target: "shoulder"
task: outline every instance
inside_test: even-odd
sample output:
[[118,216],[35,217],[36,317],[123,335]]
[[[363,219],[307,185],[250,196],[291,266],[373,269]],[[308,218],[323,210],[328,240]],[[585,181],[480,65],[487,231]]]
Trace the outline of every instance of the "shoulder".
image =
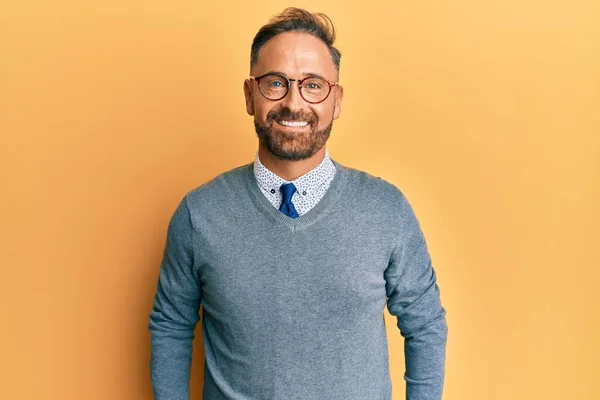
[[179,208],[186,208],[194,222],[199,214],[222,209],[227,206],[228,202],[235,201],[247,187],[248,178],[252,172],[252,163],[242,165],[224,172],[201,184],[187,191],[181,200]]
[[252,162],[226,171],[216,176],[204,183],[189,190],[185,195],[186,199],[191,203],[208,199],[215,196],[219,197],[227,194],[228,191],[239,189],[240,185],[244,184],[248,176],[249,169],[251,170],[252,166]]
[[387,223],[399,224],[405,226],[416,219],[413,209],[402,189],[396,184],[391,182],[380,176],[373,175],[372,173],[343,165],[336,162],[338,168],[344,172],[347,176],[347,183],[346,200],[359,210],[368,214],[373,218],[384,221]]
[[344,165],[334,161],[339,170],[343,171],[347,176],[348,184],[354,193],[359,193],[363,197],[370,197],[378,199],[388,200],[394,202],[405,200],[404,192],[395,184],[379,176],[374,175],[366,171]]

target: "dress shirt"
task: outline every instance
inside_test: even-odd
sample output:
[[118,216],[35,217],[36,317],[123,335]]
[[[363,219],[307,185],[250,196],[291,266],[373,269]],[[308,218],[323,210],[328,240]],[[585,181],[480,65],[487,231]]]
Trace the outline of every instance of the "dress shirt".
[[258,151],[256,152],[254,166],[254,174],[257,182],[262,192],[275,208],[279,209],[282,199],[280,188],[282,184],[292,182],[297,189],[292,198],[292,202],[299,216],[305,213],[311,209],[319,202],[330,186],[336,172],[336,168],[331,160],[327,148],[324,158],[320,164],[305,174],[291,181],[285,180],[274,173],[264,166],[260,161]]

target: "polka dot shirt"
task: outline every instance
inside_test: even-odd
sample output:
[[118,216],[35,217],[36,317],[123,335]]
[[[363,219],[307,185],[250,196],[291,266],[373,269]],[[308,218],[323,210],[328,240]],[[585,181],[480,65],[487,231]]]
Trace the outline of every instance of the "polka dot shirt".
[[254,165],[254,172],[256,180],[262,192],[275,208],[279,209],[282,199],[280,188],[282,184],[292,182],[297,189],[292,198],[292,202],[298,214],[301,215],[313,208],[321,199],[329,187],[333,179],[336,172],[336,168],[329,156],[327,148],[326,153],[324,158],[320,164],[305,174],[292,181],[286,181],[265,167],[260,161],[257,150]]

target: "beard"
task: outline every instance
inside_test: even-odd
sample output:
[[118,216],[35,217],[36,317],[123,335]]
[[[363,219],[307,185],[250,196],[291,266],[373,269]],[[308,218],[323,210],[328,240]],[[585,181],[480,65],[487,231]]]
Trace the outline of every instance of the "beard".
[[[286,108],[276,111],[273,110],[267,114],[267,121],[264,125],[254,120],[255,129],[260,142],[264,145],[271,154],[277,158],[283,160],[297,161],[307,159],[311,157],[325,145],[330,135],[333,122],[333,118],[329,125],[319,130],[316,125],[318,121],[314,114],[298,113],[294,113]],[[292,132],[279,130],[276,128],[277,124],[276,120],[297,121],[307,121],[309,125],[310,129],[300,132]]]

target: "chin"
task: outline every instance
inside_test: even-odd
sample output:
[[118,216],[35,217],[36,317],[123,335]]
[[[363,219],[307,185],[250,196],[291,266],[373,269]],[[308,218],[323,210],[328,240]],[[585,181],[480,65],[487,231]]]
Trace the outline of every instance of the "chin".
[[268,149],[271,154],[276,158],[281,160],[292,161],[298,161],[308,159],[315,155],[316,151],[311,152],[307,150],[303,151],[278,149]]

